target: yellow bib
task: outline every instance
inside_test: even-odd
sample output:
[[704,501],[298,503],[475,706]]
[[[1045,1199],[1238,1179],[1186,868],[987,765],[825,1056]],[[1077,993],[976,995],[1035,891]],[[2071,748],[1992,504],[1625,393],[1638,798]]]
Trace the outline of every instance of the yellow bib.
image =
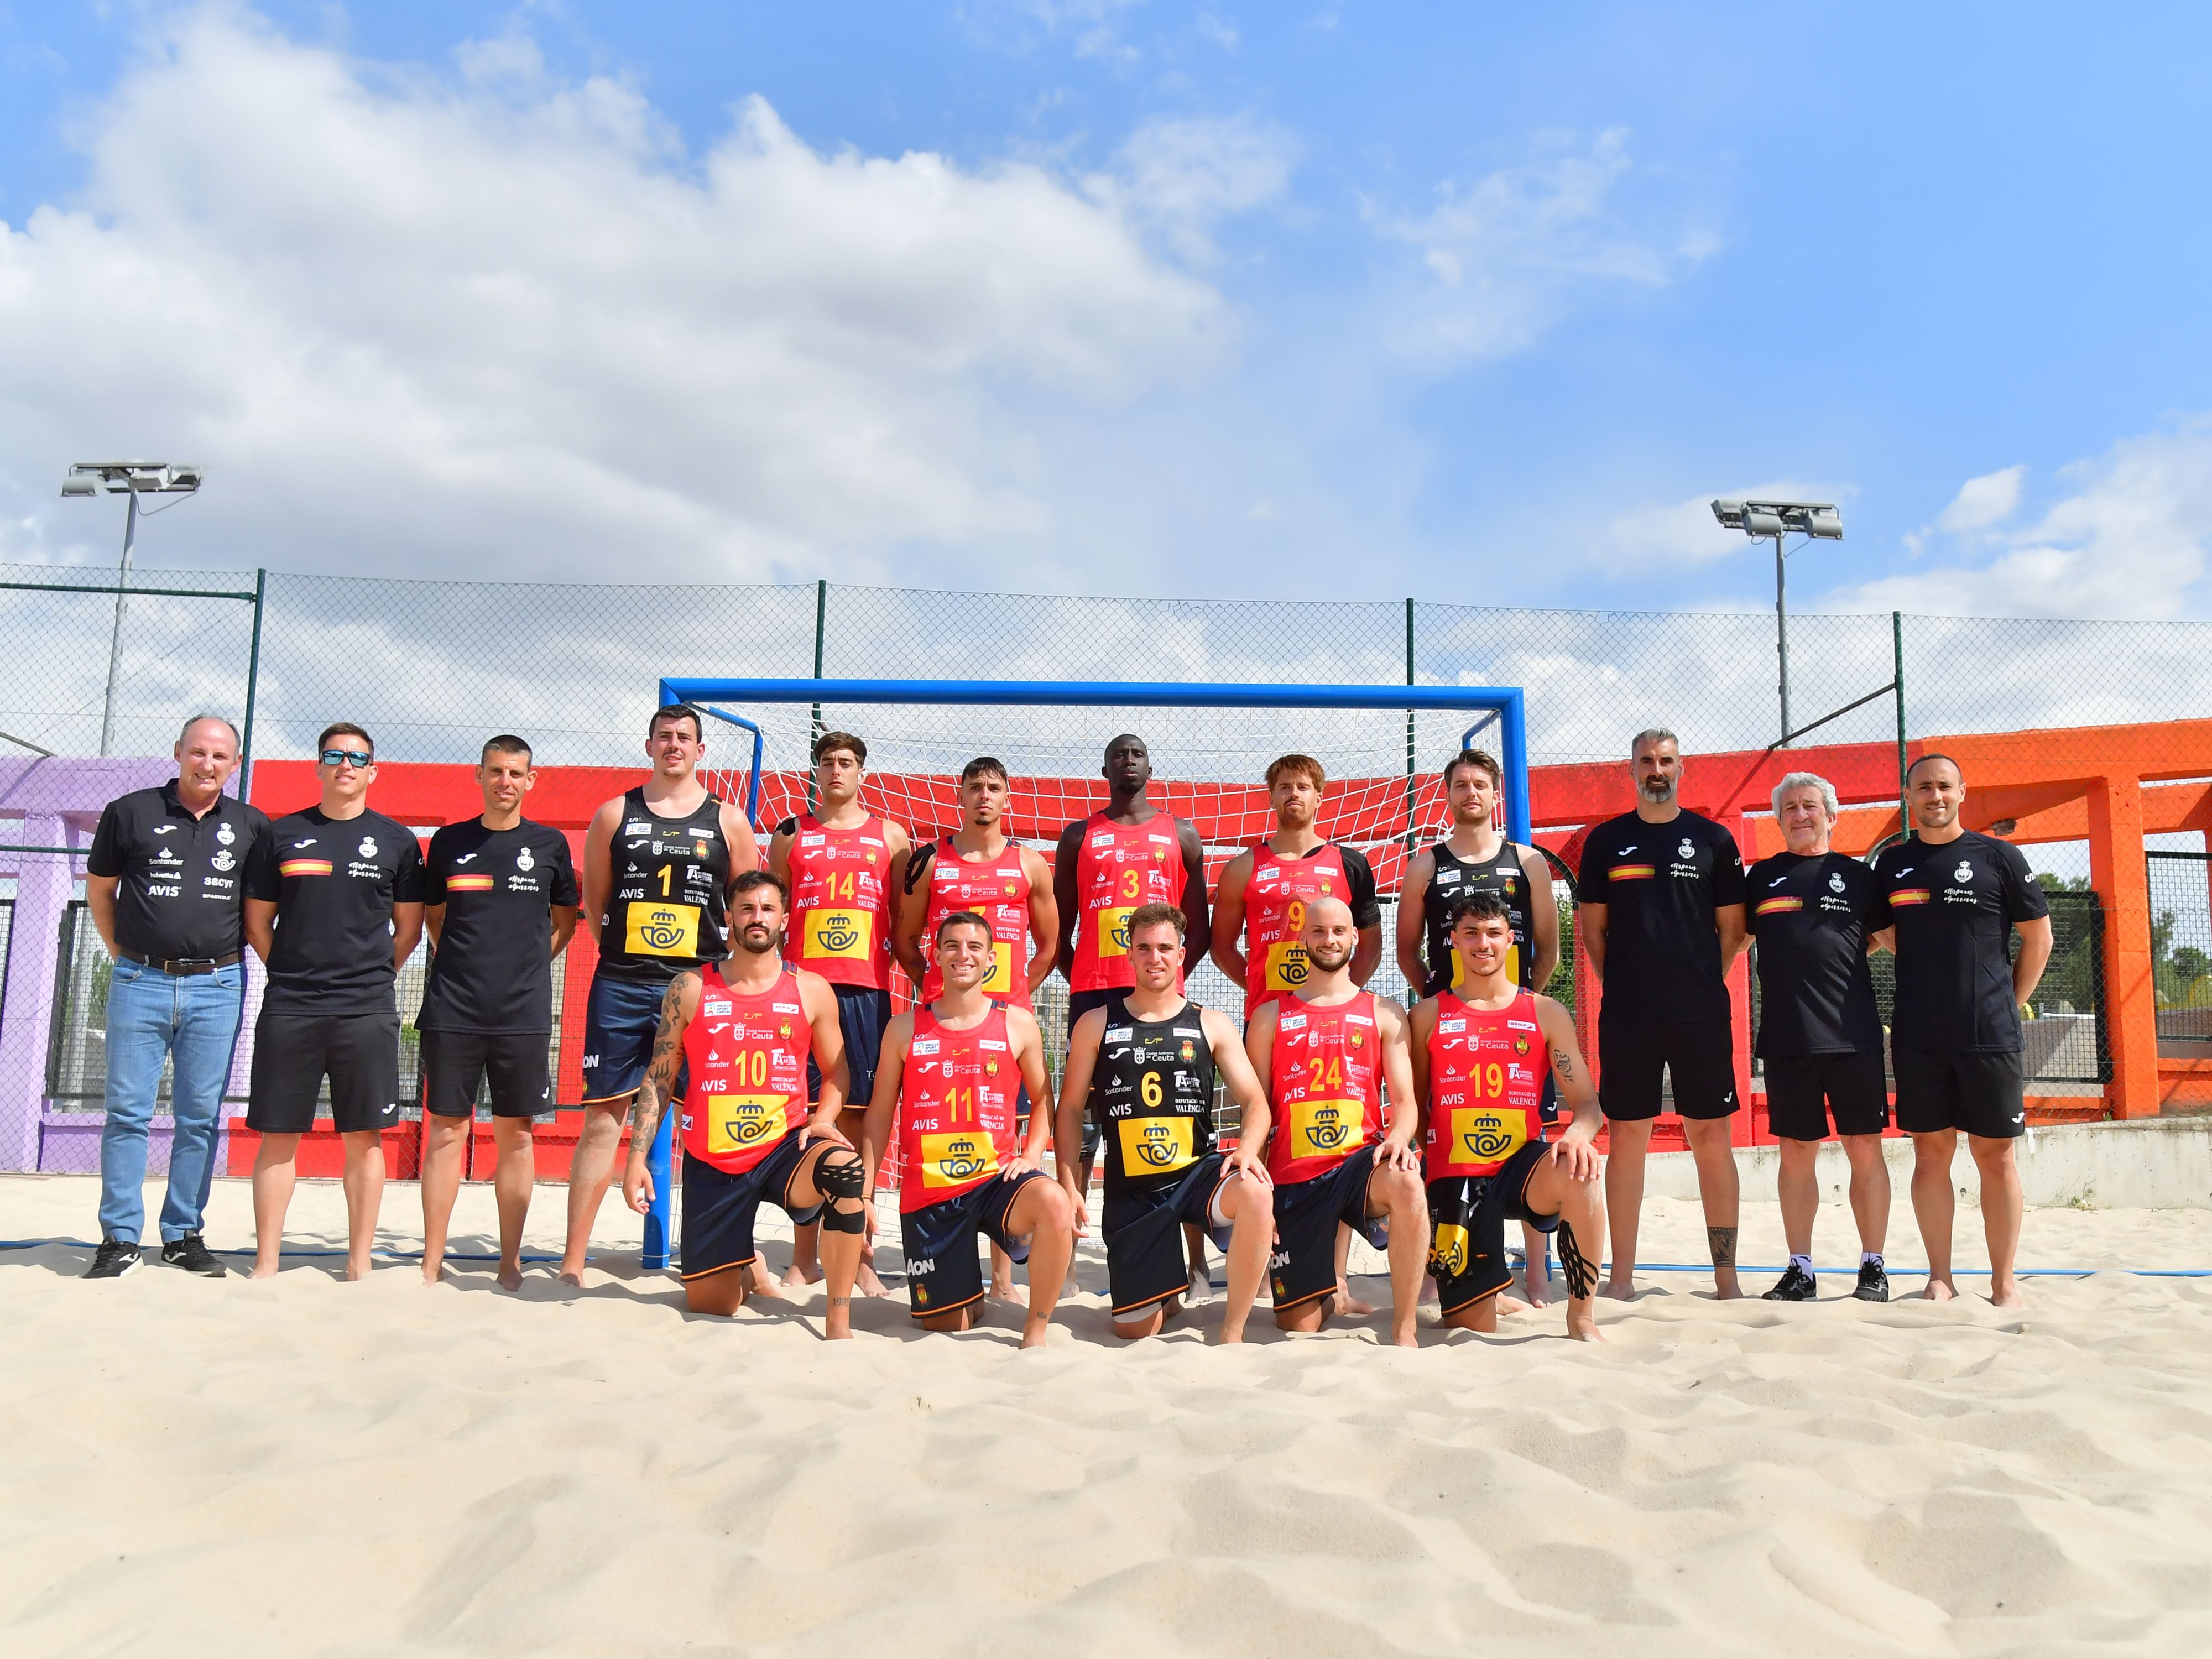
[[1462,1274],[1468,1267],[1469,1237],[1467,1228],[1455,1224],[1440,1224],[1435,1229],[1429,1259],[1429,1271],[1440,1279]]
[[1265,967],[1265,988],[1271,991],[1297,992],[1307,980],[1309,969],[1306,956],[1301,943],[1293,939],[1275,941],[1267,946]]
[[746,1094],[701,1097],[708,1116],[708,1151],[714,1157],[744,1152],[772,1138],[779,1138],[786,1127],[787,1097],[782,1095]]
[[1182,1117],[1148,1117],[1122,1121],[1119,1126],[1123,1168],[1130,1176],[1163,1174],[1183,1168],[1195,1162],[1192,1120]]
[[804,955],[811,958],[830,957],[866,961],[873,954],[875,912],[864,910],[817,908],[808,911],[804,918]]
[[1358,1100],[1308,1098],[1291,1107],[1287,1126],[1290,1132],[1291,1155],[1293,1158],[1346,1157],[1358,1148],[1364,1128],[1364,1109]]
[[1455,1109],[1450,1113],[1450,1126],[1455,1161],[1479,1162],[1504,1162],[1527,1142],[1525,1114],[1477,1107]]
[[1012,945],[1005,942],[994,940],[993,961],[981,988],[986,994],[999,997],[1015,996],[1015,969]]
[[921,1134],[921,1166],[923,1187],[940,1188],[963,1185],[999,1173],[995,1146],[990,1135],[980,1130]]
[[677,957],[696,957],[700,917],[699,907],[688,903],[633,901],[627,907],[626,950],[630,955]]
[[1129,921],[1138,906],[1114,906],[1093,913],[1097,928],[1097,955],[1101,958],[1127,957],[1129,945]]

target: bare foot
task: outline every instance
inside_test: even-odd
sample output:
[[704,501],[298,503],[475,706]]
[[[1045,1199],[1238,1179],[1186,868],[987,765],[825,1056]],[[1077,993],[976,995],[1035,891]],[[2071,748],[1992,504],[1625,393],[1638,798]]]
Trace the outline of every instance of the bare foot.
[[1410,1325],[1401,1329],[1394,1329],[1389,1345],[1408,1348],[1419,1348],[1418,1328]]
[[1534,1306],[1541,1306],[1540,1303],[1523,1302],[1510,1295],[1501,1292],[1495,1298],[1495,1311],[1502,1316],[1528,1311]]
[[1239,1346],[1244,1343],[1243,1328],[1240,1325],[1233,1331],[1225,1326],[1217,1334],[1217,1346]]
[[781,1282],[786,1289],[798,1289],[814,1283],[822,1277],[818,1265],[805,1264],[794,1261]]
[[344,1278],[347,1282],[358,1282],[366,1279],[372,1270],[368,1263],[356,1264],[349,1259],[345,1270]]
[[1993,1282],[1991,1301],[1994,1306],[2002,1309],[2023,1309],[2026,1305],[2016,1280],[2009,1280],[2000,1289]]
[[1921,1298],[1940,1303],[1956,1299],[1957,1294],[1955,1288],[1948,1279],[1939,1279],[1930,1276]]
[[443,1273],[442,1262],[434,1266],[426,1261],[422,1266],[422,1280],[426,1288],[434,1286],[442,1282]]
[[1352,1296],[1350,1291],[1347,1280],[1340,1279],[1335,1292],[1335,1310],[1348,1316],[1361,1316],[1373,1314],[1376,1310],[1374,1305]]
[[1611,1279],[1596,1293],[1607,1299],[1626,1302],[1632,1301],[1637,1293],[1632,1279]]
[[888,1289],[869,1264],[862,1262],[857,1278],[858,1286],[862,1295],[872,1297],[881,1297],[889,1295]]
[[849,1298],[831,1298],[825,1312],[824,1327],[825,1340],[852,1340]]
[[264,1263],[258,1258],[248,1276],[252,1279],[265,1279],[274,1277],[278,1271],[278,1264],[274,1261]]
[[1024,1350],[1040,1349],[1046,1347],[1049,1324],[1040,1323],[1025,1327],[1019,1346]]
[[583,1281],[584,1261],[564,1257],[558,1275],[559,1283],[575,1288],[583,1288]]
[[1586,1309],[1578,1313],[1571,1308],[1566,1320],[1566,1334],[1571,1340],[1601,1342],[1608,1340],[1595,1322],[1593,1310]]
[[1743,1293],[1735,1275],[1731,1274],[1724,1280],[1716,1277],[1715,1291],[1716,1300],[1741,1299]]
[[501,1288],[511,1292],[519,1291],[521,1287],[522,1277],[519,1261],[502,1260],[496,1273],[496,1282]]
[[993,1298],[1004,1301],[1012,1301],[1017,1299],[1017,1292],[1010,1277],[1003,1280],[994,1278],[992,1283],[989,1294]]
[[786,1295],[785,1285],[757,1262],[744,1270],[750,1293],[767,1299],[787,1301],[795,1299]]

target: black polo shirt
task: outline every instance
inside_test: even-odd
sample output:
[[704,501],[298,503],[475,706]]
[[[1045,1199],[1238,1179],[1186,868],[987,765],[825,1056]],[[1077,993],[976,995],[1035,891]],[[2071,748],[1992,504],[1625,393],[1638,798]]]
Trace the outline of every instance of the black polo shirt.
[[425,903],[445,909],[416,1027],[426,1030],[550,1035],[553,1028],[551,910],[580,906],[579,889],[566,837],[559,830],[526,820],[511,829],[493,830],[471,819],[441,827],[433,836],[427,857]]
[[1748,929],[1757,941],[1756,957],[1762,1003],[1756,1049],[1762,1058],[1789,1058],[1814,1054],[1881,1052],[1881,1029],[1866,951],[1881,906],[1871,867],[1839,853],[1803,857],[1785,851],[1758,863],[1749,872]]
[[373,810],[348,819],[330,819],[316,806],[276,821],[257,847],[248,875],[247,896],[277,904],[264,1007],[278,1012],[327,1015],[395,1013],[392,913],[395,903],[423,902],[425,888],[422,848],[410,830]]
[[270,819],[258,809],[225,793],[198,819],[180,806],[175,780],[160,787],[132,792],[110,802],[102,813],[88,854],[87,867],[92,876],[118,878],[113,930],[118,948],[153,960],[204,961],[236,954],[243,950],[244,866],[252,848],[268,832]]
[[1967,830],[1948,842],[1932,843],[1917,839],[1893,844],[1881,853],[1875,867],[1879,907],[1870,926],[1894,928],[1896,993],[1892,1030],[1893,1048],[1937,1052],[2020,1052],[2024,1040],[2013,991],[2009,945],[2015,922],[2049,916],[2048,902],[2016,846]]
[[1746,902],[1745,872],[1734,836],[1715,822],[1685,809],[1666,823],[1650,823],[1632,812],[1597,825],[1585,842],[1577,887],[1578,902],[1607,906],[1601,1026],[1729,1024],[1731,1004],[1722,969],[1716,910]]

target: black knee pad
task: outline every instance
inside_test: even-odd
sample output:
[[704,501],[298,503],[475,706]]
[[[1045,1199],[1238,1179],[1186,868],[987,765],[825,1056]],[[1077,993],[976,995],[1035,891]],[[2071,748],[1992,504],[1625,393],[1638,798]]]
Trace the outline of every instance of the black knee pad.
[[860,1235],[865,1233],[865,1213],[863,1209],[856,1207],[849,1211],[841,1210],[833,1205],[822,1211],[820,1227],[824,1233]]
[[817,1162],[813,1175],[813,1183],[827,1198],[859,1200],[864,1196],[865,1170],[861,1159],[855,1154],[840,1149],[824,1154]]

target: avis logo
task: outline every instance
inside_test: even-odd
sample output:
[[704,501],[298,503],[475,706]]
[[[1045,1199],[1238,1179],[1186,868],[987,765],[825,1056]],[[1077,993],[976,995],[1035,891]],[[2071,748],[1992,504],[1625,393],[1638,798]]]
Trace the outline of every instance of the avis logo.
[[1152,1123],[1145,1127],[1137,1151],[1142,1162],[1154,1168],[1169,1168],[1175,1163],[1176,1155],[1176,1138],[1170,1124]]
[[983,1173],[988,1166],[982,1145],[973,1138],[962,1137],[948,1142],[939,1161],[940,1174],[951,1180],[964,1180]]
[[640,923],[639,936],[647,945],[656,950],[672,949],[682,945],[685,936],[681,916],[672,910],[657,908],[648,911]]
[[1329,1104],[1318,1109],[1313,1115],[1307,1129],[1308,1138],[1314,1147],[1323,1152],[1332,1152],[1344,1145],[1349,1137],[1350,1129],[1339,1106]]
[[1501,1156],[1511,1147],[1513,1139],[1501,1118],[1491,1114],[1482,1114],[1475,1118],[1473,1124],[1462,1136],[1462,1140],[1471,1158],[1477,1160],[1492,1159]]
[[862,933],[851,916],[842,913],[835,913],[825,917],[817,935],[823,948],[832,952],[843,952],[854,949],[862,942]]

